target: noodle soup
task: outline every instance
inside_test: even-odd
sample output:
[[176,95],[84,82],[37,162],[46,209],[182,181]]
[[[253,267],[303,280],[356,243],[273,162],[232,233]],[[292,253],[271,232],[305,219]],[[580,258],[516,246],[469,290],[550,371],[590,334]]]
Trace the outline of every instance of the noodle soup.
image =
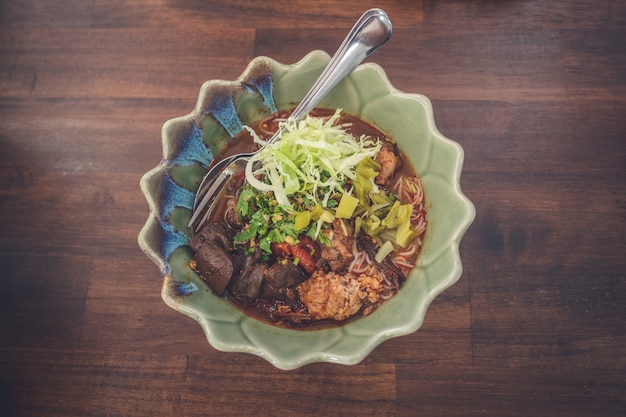
[[[263,148],[249,163],[245,173],[234,177],[219,197],[210,219],[192,238],[190,245],[195,254],[190,265],[203,279],[216,295],[225,297],[249,315],[275,325],[302,328],[342,324],[354,318],[369,314],[399,291],[418,259],[427,225],[423,186],[411,163],[394,141],[366,122],[338,110],[314,109],[305,120],[296,122],[289,119],[289,112],[281,112],[253,124],[229,143],[220,156]],[[264,142],[282,125],[284,130],[280,142],[269,145]]]

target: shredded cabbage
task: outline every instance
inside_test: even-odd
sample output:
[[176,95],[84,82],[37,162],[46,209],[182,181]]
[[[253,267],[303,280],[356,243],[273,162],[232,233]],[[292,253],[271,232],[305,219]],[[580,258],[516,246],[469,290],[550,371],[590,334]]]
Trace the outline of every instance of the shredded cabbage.
[[[364,136],[356,138],[335,124],[342,110],[338,109],[329,119],[308,116],[299,122],[289,118],[283,125],[283,132],[279,141],[272,144],[259,141],[262,146],[261,151],[251,158],[246,167],[246,179],[253,187],[264,192],[272,191],[279,204],[286,207],[292,207],[288,196],[297,192],[306,195],[315,202],[326,204],[333,193],[337,192],[345,194],[344,186],[347,180],[356,178],[355,168],[364,158],[373,158],[382,146],[377,140]],[[257,176],[262,176],[263,181],[258,180]],[[320,201],[319,195],[323,196]]]

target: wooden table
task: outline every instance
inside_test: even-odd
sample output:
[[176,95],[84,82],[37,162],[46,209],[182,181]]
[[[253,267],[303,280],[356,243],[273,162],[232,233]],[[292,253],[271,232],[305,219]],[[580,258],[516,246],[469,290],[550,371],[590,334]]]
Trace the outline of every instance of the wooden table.
[[[494,0],[490,1],[332,0],[277,2],[206,0],[0,1],[0,269],[0,416],[332,416],[626,416],[626,144],[626,3],[619,1]],[[462,189],[476,205],[477,217],[461,244],[464,272],[459,282],[435,300],[419,332],[385,342],[357,366],[314,364],[285,373],[254,355],[218,352],[208,344],[198,324],[162,303],[160,272],[138,248],[137,236],[149,212],[139,188],[140,177],[161,160],[160,131],[165,120],[190,112],[201,84],[209,78],[236,79],[252,57],[265,54],[285,63],[295,62],[312,49],[334,50],[356,18],[373,5],[386,9],[394,24],[392,40],[371,59],[383,66],[395,87],[431,97],[439,130],[465,147]]]

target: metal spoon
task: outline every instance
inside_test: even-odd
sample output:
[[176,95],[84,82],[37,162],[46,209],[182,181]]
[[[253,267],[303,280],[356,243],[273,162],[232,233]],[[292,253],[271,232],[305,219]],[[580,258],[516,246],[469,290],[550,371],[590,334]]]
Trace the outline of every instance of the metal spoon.
[[[301,118],[318,105],[321,100],[346,76],[350,73],[366,58],[374,52],[390,38],[392,31],[392,25],[386,13],[382,9],[374,8],[367,11],[360,17],[329,62],[320,76],[304,98],[292,113],[290,117],[297,120]],[[195,231],[199,230],[209,217],[212,211],[212,204],[222,188],[233,175],[243,170],[251,156],[259,151],[251,153],[243,153],[224,158],[213,166],[204,177],[197,191],[189,224]],[[273,143],[279,139],[282,132],[281,128],[267,141]]]

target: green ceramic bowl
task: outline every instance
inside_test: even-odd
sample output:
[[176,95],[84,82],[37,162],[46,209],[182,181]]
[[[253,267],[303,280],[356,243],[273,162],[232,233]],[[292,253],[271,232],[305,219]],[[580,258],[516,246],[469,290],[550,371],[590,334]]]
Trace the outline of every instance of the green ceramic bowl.
[[141,179],[141,188],[149,204],[149,217],[139,236],[139,246],[159,267],[164,277],[162,296],[167,305],[196,320],[203,329],[210,344],[218,350],[259,355],[280,369],[293,369],[315,361],[355,365],[385,340],[415,332],[423,322],[428,306],[435,297],[458,280],[462,272],[458,243],[476,215],[474,207],[459,188],[464,154],[460,145],[444,137],[436,128],[431,103],[424,95],[401,93],[391,85],[382,68],[374,63],[363,64],[339,84],[321,103],[319,107],[340,108],[367,121],[397,141],[412,161],[422,179],[426,197],[428,227],[423,251],[416,267],[399,293],[369,316],[357,319],[341,327],[319,330],[296,330],[274,327],[245,315],[222,298],[215,296],[188,265],[192,254],[188,246],[191,233],[187,225],[195,192],[206,166],[223,145],[241,130],[243,125],[279,110],[292,108],[308,91],[329,60],[325,52],[313,51],[296,64],[284,65],[266,57],[255,58],[238,80],[232,82],[215,80],[206,82],[201,88],[196,108],[191,114],[166,121],[162,131],[164,160]]

